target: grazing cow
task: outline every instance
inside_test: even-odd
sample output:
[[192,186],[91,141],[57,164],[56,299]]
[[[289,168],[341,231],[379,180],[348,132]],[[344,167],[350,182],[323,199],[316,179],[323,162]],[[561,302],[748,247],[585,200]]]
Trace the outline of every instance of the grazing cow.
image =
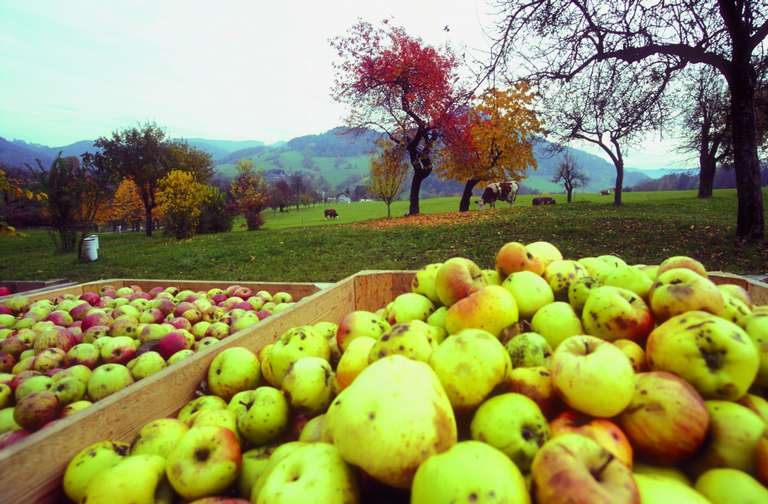
[[329,219],[334,219],[338,218],[338,214],[336,210],[334,208],[324,209],[324,218]]
[[533,198],[532,204],[533,206],[546,205],[551,205],[556,204],[556,202],[553,198],[549,197],[535,197],[537,198]]
[[602,190],[600,191],[600,195],[606,196],[604,195],[609,195],[611,194],[611,190],[609,189],[605,189],[607,190]]
[[504,181],[490,184],[485,188],[481,196],[481,201],[477,202],[481,208],[487,203],[491,208],[495,208],[495,204],[498,199],[513,204],[515,200],[520,186],[514,181]]

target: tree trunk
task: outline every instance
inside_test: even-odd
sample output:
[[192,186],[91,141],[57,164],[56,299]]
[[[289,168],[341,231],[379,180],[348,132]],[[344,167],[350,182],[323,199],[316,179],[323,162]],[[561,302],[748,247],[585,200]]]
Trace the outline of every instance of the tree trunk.
[[153,226],[152,211],[151,207],[146,209],[145,218],[145,222],[146,230],[145,228],[146,236],[150,237],[152,236]]
[[567,188],[567,203],[571,203],[572,201],[572,196],[573,188]]
[[747,58],[745,62],[733,64],[733,78],[729,84],[731,95],[731,110],[732,140],[738,200],[737,225],[736,236],[752,241],[756,241],[764,238],[764,221],[763,198],[761,188],[761,180],[760,165],[757,153],[756,122],[754,104],[755,73]]
[[479,183],[479,179],[473,179],[468,179],[465,185],[463,193],[460,201],[459,210],[460,212],[464,212],[468,211],[470,206],[471,200],[472,192],[475,186]]
[[422,181],[430,174],[431,170],[426,170],[414,167],[414,173],[412,179],[410,191],[410,202],[408,215],[418,215],[420,212],[419,203],[420,189]]
[[698,198],[711,198],[713,193],[714,180],[716,169],[716,162],[714,158],[709,156],[705,149],[701,149],[704,152],[700,152],[700,168],[699,181]]
[[621,162],[615,163],[616,173],[616,181],[614,191],[614,205],[619,206],[622,204],[622,194],[623,186],[624,170],[623,161],[619,161]]
[[387,217],[388,219],[391,218],[391,202],[387,202]]

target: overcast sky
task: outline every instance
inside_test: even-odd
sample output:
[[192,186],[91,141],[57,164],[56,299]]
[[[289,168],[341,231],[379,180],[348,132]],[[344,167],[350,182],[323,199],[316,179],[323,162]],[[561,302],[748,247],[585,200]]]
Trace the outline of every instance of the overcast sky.
[[[260,140],[268,143],[327,130],[343,123],[345,107],[332,101],[328,93],[333,81],[333,52],[327,40],[342,33],[359,18],[376,21],[389,17],[431,45],[452,44],[455,48],[479,55],[489,44],[487,31],[494,21],[493,10],[485,0],[286,0],[278,1],[236,0],[207,1],[197,0],[110,1],[98,0],[0,0],[0,136],[56,146],[105,135],[114,130],[152,119],[166,128],[172,136]],[[650,168],[691,166],[697,164],[672,150],[675,143],[656,134],[628,153],[627,166]]]

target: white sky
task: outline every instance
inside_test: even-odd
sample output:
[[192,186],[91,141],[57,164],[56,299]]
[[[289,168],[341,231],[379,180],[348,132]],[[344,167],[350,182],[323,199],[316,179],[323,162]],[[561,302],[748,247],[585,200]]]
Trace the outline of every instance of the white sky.
[[[485,30],[493,24],[492,7],[484,0],[327,0],[323,1],[197,0],[60,0],[0,0],[0,136],[56,146],[109,134],[113,130],[154,119],[173,136],[260,140],[268,143],[321,132],[342,124],[346,109],[330,99],[335,54],[327,41],[350,27],[359,18],[376,22],[387,17],[433,46],[449,42],[458,50],[478,54],[490,45]],[[649,168],[692,166],[697,164],[672,151],[673,143],[650,138],[627,155],[627,166]],[[591,146],[576,146],[597,153]]]

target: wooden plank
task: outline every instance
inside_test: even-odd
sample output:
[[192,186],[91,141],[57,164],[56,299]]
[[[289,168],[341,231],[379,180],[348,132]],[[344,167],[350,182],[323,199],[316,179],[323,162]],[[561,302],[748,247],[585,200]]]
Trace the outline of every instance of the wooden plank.
[[763,305],[768,304],[768,283],[766,283],[725,272],[716,271],[709,274],[710,279],[717,284],[736,284],[746,289],[752,298],[752,302],[756,305]]

